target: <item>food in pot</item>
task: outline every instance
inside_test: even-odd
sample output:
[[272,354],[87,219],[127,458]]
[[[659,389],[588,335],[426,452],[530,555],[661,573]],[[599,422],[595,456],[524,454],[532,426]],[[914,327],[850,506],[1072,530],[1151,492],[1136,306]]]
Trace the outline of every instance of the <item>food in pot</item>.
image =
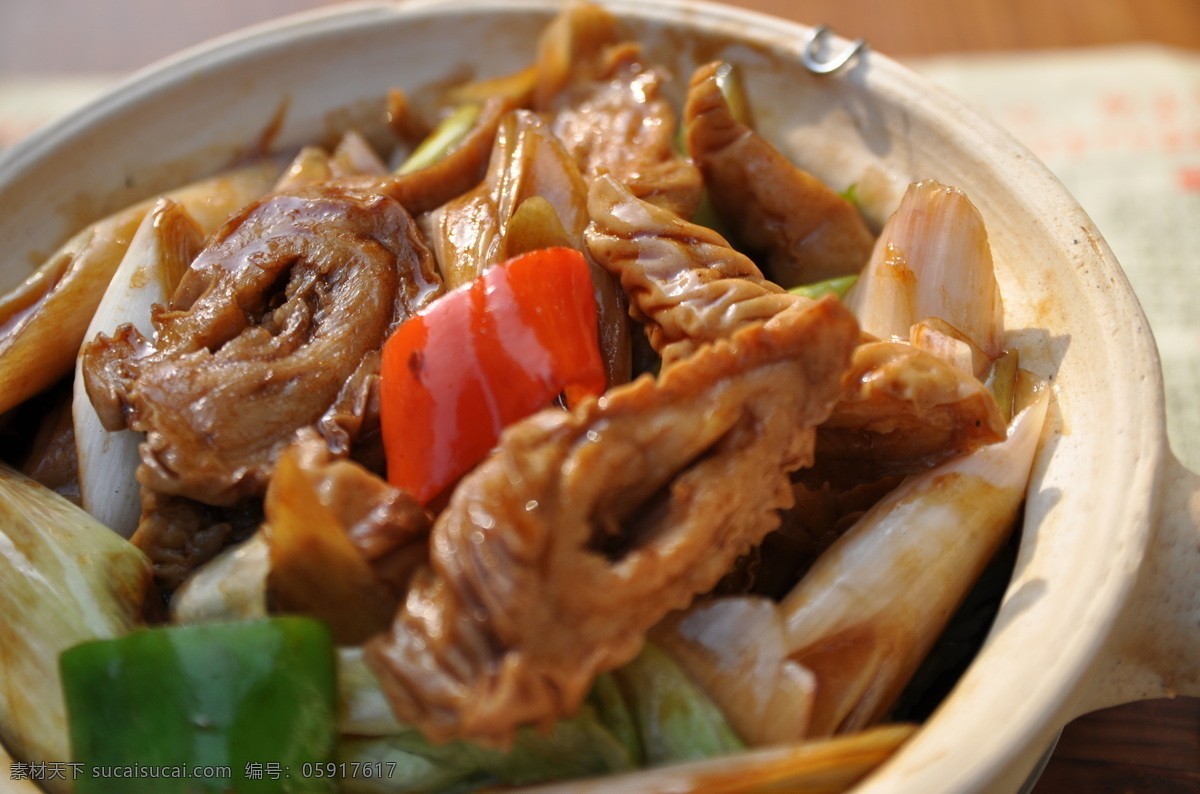
[[[88,228],[8,300],[0,369],[43,390],[63,378],[71,388],[18,395],[10,417],[51,405],[37,439],[16,438],[1,485],[0,605],[11,618],[0,673],[0,735],[21,761],[85,759],[89,768],[136,761],[101,731],[96,681],[115,674],[104,709],[145,712],[138,736],[164,736],[145,757],[166,764],[229,766],[200,790],[254,790],[265,768],[286,758],[300,790],[437,791],[614,775],[636,790],[693,789],[734,776],[746,791],[761,785],[851,787],[912,734],[912,710],[900,711],[916,672],[1017,521],[1049,394],[1005,346],[1002,311],[983,220],[962,192],[930,180],[915,183],[878,234],[844,193],[802,170],[753,127],[754,96],[737,84],[736,64],[708,63],[693,74],[678,108],[667,99],[670,76],[599,6],[572,3],[546,28],[529,69],[448,89],[444,115],[414,151],[378,152],[352,131],[331,154],[309,146],[264,180],[265,163],[133,208]],[[147,708],[121,671],[158,665],[172,705],[195,696],[231,718],[191,716],[206,742],[172,731],[180,709]],[[87,334],[62,333],[55,355],[33,362],[26,345],[56,323],[64,305],[85,308]],[[287,711],[296,742],[230,747]],[[285,696],[294,709],[253,708],[231,679]],[[188,670],[222,659],[210,692]],[[303,639],[294,660],[254,649]],[[129,790],[91,774],[79,790]],[[391,110],[413,114],[417,113],[398,91]],[[336,658],[338,714],[328,707]],[[56,704],[31,721],[27,702]]]

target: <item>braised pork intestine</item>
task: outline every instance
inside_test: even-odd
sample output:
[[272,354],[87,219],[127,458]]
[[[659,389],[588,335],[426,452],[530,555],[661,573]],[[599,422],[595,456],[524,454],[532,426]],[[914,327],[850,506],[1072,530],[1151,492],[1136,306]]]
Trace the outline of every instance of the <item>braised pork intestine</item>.
[[[213,507],[235,507],[263,494],[276,460],[299,429],[311,426],[328,430],[333,446],[342,452],[371,419],[354,413],[371,409],[369,390],[379,363],[377,350],[400,322],[430,302],[441,290],[440,278],[409,214],[392,198],[321,185],[274,195],[248,208],[219,229],[182,279],[170,304],[153,313],[154,337],[149,340],[129,324],[87,343],[81,353],[88,393],[106,427],[145,433],[137,476],[143,488],[143,524],[134,538],[139,545],[191,566],[211,556],[212,548],[184,550],[195,530],[164,531],[162,517],[152,515],[168,497],[204,505],[192,513],[208,515]],[[160,580],[178,585],[180,569],[160,565]]]
[[508,429],[497,450],[461,483],[433,528],[430,567],[419,575],[390,632],[368,648],[399,718],[417,725],[435,741],[463,736],[505,744],[519,725],[531,722],[546,726],[577,708],[596,674],[633,659],[647,630],[667,614],[713,586],[733,562],[779,524],[778,510],[792,506],[790,472],[811,463],[814,429],[833,407],[858,334],[857,323],[838,302],[828,301],[780,313],[769,321],[750,326],[666,368],[656,380],[646,376],[569,412],[543,412]]

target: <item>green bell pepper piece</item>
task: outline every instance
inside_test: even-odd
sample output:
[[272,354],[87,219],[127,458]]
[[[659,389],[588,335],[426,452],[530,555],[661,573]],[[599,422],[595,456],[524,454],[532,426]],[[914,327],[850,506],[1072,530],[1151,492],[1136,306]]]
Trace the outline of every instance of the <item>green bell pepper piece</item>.
[[295,616],[263,620],[164,627],[135,632],[117,639],[86,642],[64,651],[60,660],[78,794],[152,792],[159,794],[214,792],[332,792],[335,782],[314,772],[335,759],[337,694],[334,645],[328,628],[318,621]]

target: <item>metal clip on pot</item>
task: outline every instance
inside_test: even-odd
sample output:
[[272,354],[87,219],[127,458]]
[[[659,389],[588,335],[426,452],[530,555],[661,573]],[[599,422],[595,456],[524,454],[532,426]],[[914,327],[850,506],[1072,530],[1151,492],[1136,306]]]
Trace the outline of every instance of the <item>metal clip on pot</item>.
[[811,29],[806,37],[801,55],[802,61],[807,69],[817,75],[828,75],[839,71],[868,46],[865,39],[860,38],[849,44],[838,53],[830,55],[826,53],[828,39],[834,34],[828,25],[819,25]]

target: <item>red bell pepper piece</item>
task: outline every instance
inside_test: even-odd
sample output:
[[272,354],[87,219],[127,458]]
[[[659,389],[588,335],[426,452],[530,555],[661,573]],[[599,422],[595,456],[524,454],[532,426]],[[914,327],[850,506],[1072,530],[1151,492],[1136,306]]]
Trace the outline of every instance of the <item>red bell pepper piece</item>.
[[389,481],[426,504],[480,461],[494,445],[504,427],[551,404],[559,394],[565,393],[569,404],[604,391],[606,380],[598,345],[597,311],[588,265],[580,252],[567,248],[549,248],[529,252],[492,267],[473,282],[443,296],[424,311],[404,322],[384,345],[381,373],[381,417]]

